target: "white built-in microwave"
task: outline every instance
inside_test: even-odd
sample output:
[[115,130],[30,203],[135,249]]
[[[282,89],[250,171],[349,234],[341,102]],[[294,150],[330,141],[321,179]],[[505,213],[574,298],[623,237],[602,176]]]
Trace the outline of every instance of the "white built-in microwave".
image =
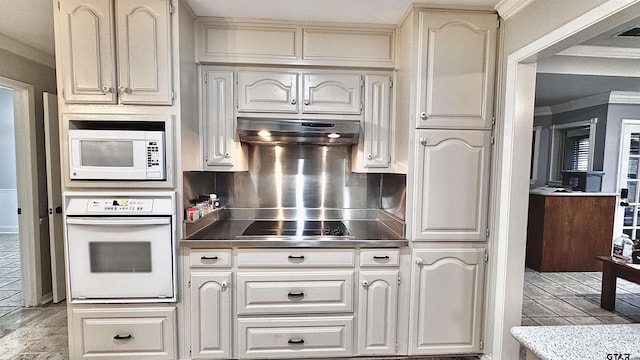
[[164,131],[110,130],[99,130],[69,129],[69,167],[71,180],[166,180],[165,153],[165,138]]

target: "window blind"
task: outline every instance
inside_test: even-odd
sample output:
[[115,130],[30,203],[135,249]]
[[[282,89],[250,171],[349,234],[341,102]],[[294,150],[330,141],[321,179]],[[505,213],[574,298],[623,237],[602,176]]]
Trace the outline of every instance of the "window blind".
[[576,136],[574,137],[568,137],[566,146],[569,152],[568,156],[569,164],[570,166],[568,170],[580,171],[588,171],[589,151],[590,145],[588,136]]

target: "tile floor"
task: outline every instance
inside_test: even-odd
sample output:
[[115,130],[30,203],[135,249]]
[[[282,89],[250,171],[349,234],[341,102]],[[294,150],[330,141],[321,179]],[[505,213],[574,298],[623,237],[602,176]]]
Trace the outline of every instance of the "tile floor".
[[621,279],[617,280],[616,302],[615,313],[600,308],[601,272],[580,272],[540,273],[528,269],[525,273],[523,295],[522,325],[578,325],[640,323],[640,285]]
[[20,266],[20,258],[18,234],[10,234],[0,233],[0,317],[21,307],[23,302],[22,297]]

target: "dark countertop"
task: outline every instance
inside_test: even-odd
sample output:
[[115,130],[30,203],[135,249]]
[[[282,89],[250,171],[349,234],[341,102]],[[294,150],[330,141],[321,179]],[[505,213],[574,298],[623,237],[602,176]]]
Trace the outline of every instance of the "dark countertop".
[[220,220],[184,239],[180,240],[180,246],[192,248],[249,247],[347,247],[351,248],[372,247],[402,247],[408,245],[408,241],[392,230],[380,220],[369,219],[342,221],[348,228],[350,233],[349,237],[323,236],[271,236],[267,237],[261,236],[242,236],[243,231],[255,220]]

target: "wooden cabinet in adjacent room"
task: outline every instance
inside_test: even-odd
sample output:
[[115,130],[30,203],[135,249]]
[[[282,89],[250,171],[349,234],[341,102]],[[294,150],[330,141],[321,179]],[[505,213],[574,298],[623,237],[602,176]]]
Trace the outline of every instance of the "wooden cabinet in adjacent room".
[[605,255],[610,255],[613,235],[614,218],[616,198],[614,194],[604,196],[597,193],[573,193],[569,194],[530,194],[527,234],[526,265],[534,270],[544,272],[573,271],[601,271],[601,266],[594,256]]

